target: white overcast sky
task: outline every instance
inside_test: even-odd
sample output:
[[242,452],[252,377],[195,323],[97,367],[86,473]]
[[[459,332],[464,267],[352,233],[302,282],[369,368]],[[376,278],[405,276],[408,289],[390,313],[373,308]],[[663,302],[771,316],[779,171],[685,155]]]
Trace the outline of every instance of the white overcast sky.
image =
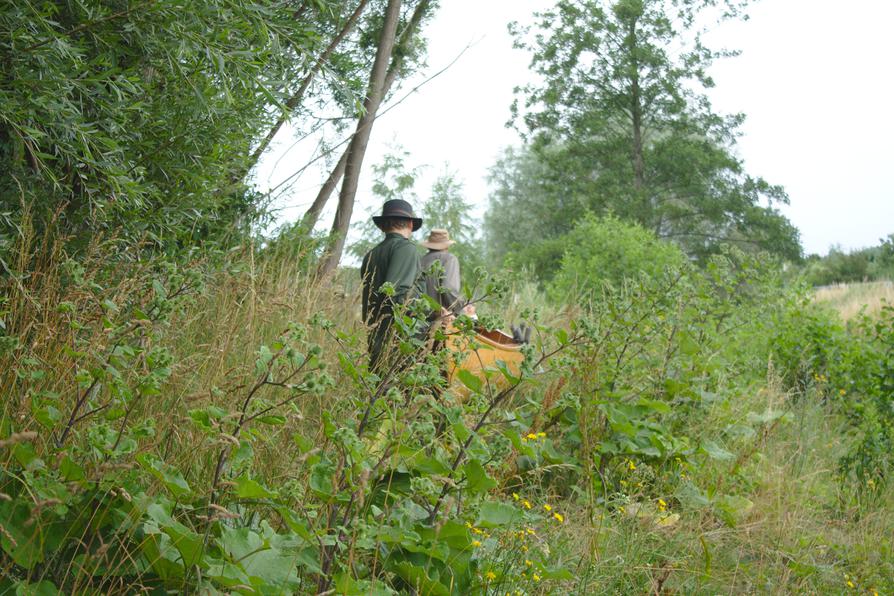
[[[742,56],[717,61],[712,71],[717,86],[709,93],[718,112],[742,112],[747,115],[738,148],[749,172],[786,187],[792,204],[782,210],[798,226],[806,253],[825,253],[832,244],[851,249],[873,245],[894,230],[894,35],[889,34],[894,15],[893,0],[763,0],[752,5],[749,22],[726,24],[711,34],[711,45],[742,50]],[[429,46],[427,71],[396,94],[399,99],[419,82],[450,63],[468,44],[473,44],[455,64],[375,122],[354,218],[361,217],[376,202],[370,192],[370,169],[395,142],[411,152],[410,165],[427,165],[418,186],[424,196],[432,179],[448,164],[465,183],[467,198],[483,213],[487,200],[486,173],[503,147],[520,143],[515,132],[505,127],[514,87],[530,80],[528,55],[514,48],[506,27],[511,20],[530,22],[533,11],[550,6],[550,0],[442,0],[439,11],[426,30]],[[275,145],[259,166],[256,179],[261,190],[270,188],[305,164],[313,149],[313,139],[296,144],[294,136],[285,126]],[[277,201],[281,221],[297,219],[308,206],[326,173],[320,168],[310,168]]]

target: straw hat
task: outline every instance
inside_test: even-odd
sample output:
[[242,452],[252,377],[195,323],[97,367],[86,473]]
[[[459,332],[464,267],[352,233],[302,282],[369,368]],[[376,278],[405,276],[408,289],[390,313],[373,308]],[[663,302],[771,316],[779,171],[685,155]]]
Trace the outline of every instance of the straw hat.
[[432,229],[427,240],[419,244],[425,247],[434,250],[443,250],[454,244],[456,242],[449,238],[449,232],[445,229]]

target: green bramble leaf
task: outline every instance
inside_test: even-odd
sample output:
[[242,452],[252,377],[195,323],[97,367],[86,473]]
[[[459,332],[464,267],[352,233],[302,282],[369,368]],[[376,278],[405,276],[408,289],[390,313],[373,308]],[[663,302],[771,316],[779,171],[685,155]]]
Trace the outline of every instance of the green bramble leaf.
[[137,456],[137,462],[159,480],[176,498],[182,498],[191,494],[191,489],[180,471],[151,454],[145,453]]
[[240,476],[236,481],[236,493],[239,498],[250,499],[269,499],[278,496],[276,492],[267,488],[256,481],[245,476]]
[[714,441],[710,440],[706,440],[702,442],[700,449],[711,458],[720,461],[726,461],[733,460],[736,456],[722,447]]
[[483,384],[482,380],[470,371],[463,369],[458,369],[457,376],[464,386],[465,386],[474,393],[480,394],[482,390]]
[[485,502],[479,510],[479,514],[475,525],[480,527],[491,528],[509,525],[520,520],[522,516],[521,512],[516,508],[510,505],[499,502]]

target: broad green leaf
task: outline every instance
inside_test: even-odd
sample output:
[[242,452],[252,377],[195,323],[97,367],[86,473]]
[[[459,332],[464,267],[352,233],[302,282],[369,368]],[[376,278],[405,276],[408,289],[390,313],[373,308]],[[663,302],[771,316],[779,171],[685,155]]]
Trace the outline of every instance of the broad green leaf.
[[413,564],[408,561],[403,561],[392,566],[396,574],[413,587],[414,592],[430,596],[450,596],[450,592],[449,588],[438,581],[431,578],[424,568]]
[[508,525],[521,519],[522,515],[520,511],[513,506],[499,502],[485,502],[480,506],[478,518],[475,525],[481,527],[490,528]]
[[78,481],[83,480],[87,477],[84,469],[69,456],[65,455],[60,464],[60,471],[64,480],[69,481]]
[[191,489],[180,471],[162,461],[153,455],[148,453],[137,455],[137,460],[140,465],[155,476],[169,490],[173,493],[175,497],[180,498],[187,496],[191,493]]
[[727,525],[734,528],[738,523],[753,507],[753,502],[743,496],[729,495],[724,495],[715,499],[714,503],[716,512]]
[[466,482],[465,487],[470,494],[475,494],[486,493],[497,486],[497,482],[488,476],[486,471],[480,462],[476,459],[472,459],[465,464],[462,469],[465,475]]
[[277,415],[267,415],[257,418],[258,422],[269,425],[279,426],[285,424],[286,420],[285,416]]
[[470,390],[475,393],[481,393],[483,386],[482,380],[473,373],[465,369],[459,369],[457,372],[457,376],[462,383],[464,385]]
[[332,465],[325,461],[316,464],[312,467],[310,477],[310,488],[319,495],[325,497],[332,497],[334,494],[334,489],[332,475],[334,472]]
[[44,580],[33,583],[23,581],[18,584],[15,592],[16,596],[60,596],[64,593],[57,588],[55,584],[48,580]]
[[713,459],[723,461],[727,461],[735,459],[735,455],[723,448],[713,440],[704,440],[701,445],[701,450],[706,454]]
[[51,405],[47,405],[38,409],[34,414],[34,418],[46,428],[52,430],[61,419],[62,415],[58,409]]
[[239,498],[252,499],[262,499],[275,498],[277,493],[268,489],[256,481],[245,476],[240,476],[236,481],[236,493]]

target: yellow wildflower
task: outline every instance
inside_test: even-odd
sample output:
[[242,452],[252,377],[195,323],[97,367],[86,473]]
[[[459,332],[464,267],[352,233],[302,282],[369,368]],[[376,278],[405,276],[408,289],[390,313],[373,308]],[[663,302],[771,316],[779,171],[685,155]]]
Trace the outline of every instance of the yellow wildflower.
[[546,437],[546,433],[544,432],[538,432],[537,434],[538,438],[544,438]]
[[664,500],[659,498],[658,501],[658,507],[659,511],[664,512],[667,508],[667,504]]
[[523,500],[522,505],[527,509],[531,509],[532,507],[531,503],[527,500]]
[[526,528],[526,533],[533,536],[534,535],[536,535],[535,531],[532,528],[528,527],[530,528]]
[[529,549],[527,545],[522,545],[521,549],[523,553],[524,552],[528,552]]
[[482,544],[479,540],[475,540],[471,542],[471,545],[476,548],[481,546]]
[[530,560],[525,559],[525,564],[527,567],[531,567],[533,566],[533,562]]
[[474,528],[473,526],[472,531],[473,533],[477,535],[481,535],[485,533],[484,532],[478,528]]
[[629,460],[628,459],[627,464],[628,470],[633,471],[637,470],[636,466],[633,461]]
[[847,581],[847,586],[851,588],[855,588],[855,584],[850,580]]
[[533,575],[533,579],[535,582],[539,582],[541,579],[539,575],[535,574]]
[[485,577],[488,581],[492,581],[496,580],[496,576],[497,577],[495,573],[491,571],[487,571],[489,572],[486,572]]
[[558,522],[563,523],[564,521],[564,517],[562,514],[558,513],[554,513],[553,516]]
[[544,509],[549,512],[550,511],[552,510],[552,506],[548,503],[543,505]]
[[512,493],[513,499],[517,501],[521,498],[519,496],[517,493]]
[[466,527],[472,530],[473,526],[468,520],[465,524]]

